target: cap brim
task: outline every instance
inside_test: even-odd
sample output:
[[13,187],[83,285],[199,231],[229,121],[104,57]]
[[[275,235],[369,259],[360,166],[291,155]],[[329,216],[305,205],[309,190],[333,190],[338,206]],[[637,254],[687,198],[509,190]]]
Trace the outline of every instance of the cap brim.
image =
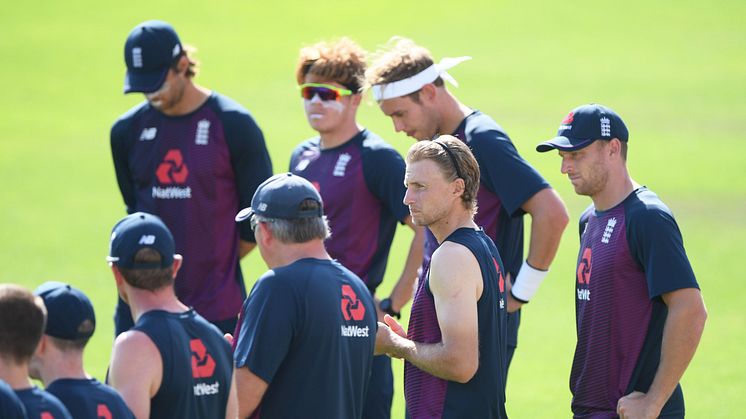
[[241,222],[246,220],[250,218],[254,213],[253,209],[250,207],[241,210],[235,217],[235,221],[237,222]]
[[556,149],[562,151],[577,151],[591,144],[596,139],[578,139],[561,136],[559,136],[541,143],[536,146],[536,151],[541,152],[547,152]]
[[165,67],[164,69],[151,72],[143,73],[127,71],[124,84],[124,94],[136,92],[143,93],[151,93],[159,90],[165,81],[169,68],[170,67]]

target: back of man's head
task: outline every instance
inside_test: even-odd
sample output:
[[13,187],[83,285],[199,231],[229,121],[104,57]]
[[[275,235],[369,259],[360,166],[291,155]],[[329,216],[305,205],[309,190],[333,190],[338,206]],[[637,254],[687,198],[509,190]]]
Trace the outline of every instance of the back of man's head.
[[41,300],[26,289],[16,285],[2,284],[0,288],[0,356],[7,361],[17,364],[23,364],[28,362],[36,350],[44,330],[46,317],[46,311]]
[[236,217],[237,222],[250,221],[254,229],[257,223],[265,223],[279,241],[286,244],[303,243],[313,240],[325,240],[330,234],[326,218],[323,214],[323,204],[321,196],[313,185],[307,180],[291,173],[282,173],[269,178],[258,187],[252,199],[252,206],[239,212]]
[[96,321],[93,306],[87,296],[81,291],[67,284],[56,282],[47,282],[37,288],[34,293],[42,299],[47,310],[48,316],[44,334],[50,337],[49,341],[58,349],[62,351],[82,351],[95,330]]
[[126,216],[118,222],[112,230],[109,255],[106,260],[115,265],[129,285],[133,287],[150,291],[154,291],[173,284],[173,270],[175,251],[175,245],[173,237],[170,231],[159,217],[147,213],[139,212]]
[[[413,76],[421,72],[434,64],[430,51],[423,47],[418,45],[410,39],[401,37],[394,37],[389,40],[386,46],[376,53],[374,56],[373,62],[366,72],[365,77],[366,81],[366,85],[370,86],[390,83],[402,80]],[[433,83],[438,86],[443,86],[443,80],[438,77]]]

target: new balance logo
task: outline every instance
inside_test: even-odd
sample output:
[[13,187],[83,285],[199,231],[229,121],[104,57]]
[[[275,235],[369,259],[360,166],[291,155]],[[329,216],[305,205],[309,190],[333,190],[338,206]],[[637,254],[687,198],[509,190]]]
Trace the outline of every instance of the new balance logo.
[[608,137],[611,135],[610,132],[610,122],[609,118],[605,117],[600,118],[601,130],[601,135],[604,137]]
[[143,67],[142,56],[142,50],[140,47],[136,47],[132,49],[132,56],[133,66],[136,68],[141,68]]
[[198,122],[197,127],[195,138],[195,144],[200,145],[207,145],[209,138],[209,129],[211,124],[209,120],[203,119]]
[[155,139],[157,132],[157,128],[155,127],[151,127],[153,128],[144,128],[139,138],[140,141],[150,141]]
[[614,228],[617,223],[617,222],[616,218],[612,218],[608,220],[608,221],[601,239],[602,244],[603,243],[608,244],[611,236],[614,230]]
[[139,243],[141,245],[150,245],[154,244],[155,240],[155,236],[153,235],[144,235],[140,238]]
[[333,172],[333,176],[339,177],[343,177],[345,175],[346,167],[351,159],[351,155],[347,153],[342,153],[339,157],[335,165]]

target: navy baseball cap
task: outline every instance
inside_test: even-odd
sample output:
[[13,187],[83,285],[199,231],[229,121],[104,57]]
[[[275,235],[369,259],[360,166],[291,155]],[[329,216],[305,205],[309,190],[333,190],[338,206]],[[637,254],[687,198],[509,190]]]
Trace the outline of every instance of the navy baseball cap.
[[94,334],[96,321],[92,303],[83,292],[67,284],[59,282],[46,282],[38,287],[33,293],[43,299],[48,315],[44,334],[64,340],[78,340],[90,338]]
[[[239,222],[249,219],[254,214],[267,218],[288,219],[319,217],[323,216],[323,204],[321,196],[315,187],[305,178],[289,173],[282,173],[271,177],[260,184],[253,196],[250,207],[242,210],[236,215],[235,220]],[[319,203],[318,208],[310,210],[301,210],[301,202],[310,199]]]
[[[149,269],[168,268],[174,263],[175,245],[172,234],[160,218],[154,215],[142,212],[138,212],[129,215],[120,220],[114,227],[111,234],[109,255],[106,259],[119,267],[127,269]],[[145,248],[150,248],[158,252],[161,256],[161,263],[135,263],[134,258],[137,252]]]
[[163,85],[169,69],[175,58],[181,55],[183,47],[177,34],[171,25],[162,21],[152,20],[138,24],[129,34],[125,44],[124,53],[127,70],[124,85],[124,93],[140,92],[145,93],[151,93],[156,91]]
[[574,151],[582,149],[598,139],[609,140],[616,138],[624,142],[628,142],[628,130],[620,116],[610,108],[597,104],[589,104],[574,108],[565,118],[560,125],[556,138],[543,142],[536,146],[537,152],[545,152],[555,149],[562,151]]

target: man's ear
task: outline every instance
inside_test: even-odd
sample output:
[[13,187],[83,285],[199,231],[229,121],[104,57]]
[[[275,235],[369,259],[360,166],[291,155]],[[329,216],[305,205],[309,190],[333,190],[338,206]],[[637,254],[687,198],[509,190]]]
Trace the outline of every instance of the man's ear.
[[183,262],[183,258],[181,254],[176,254],[174,255],[173,268],[173,278],[176,278],[176,276]]

